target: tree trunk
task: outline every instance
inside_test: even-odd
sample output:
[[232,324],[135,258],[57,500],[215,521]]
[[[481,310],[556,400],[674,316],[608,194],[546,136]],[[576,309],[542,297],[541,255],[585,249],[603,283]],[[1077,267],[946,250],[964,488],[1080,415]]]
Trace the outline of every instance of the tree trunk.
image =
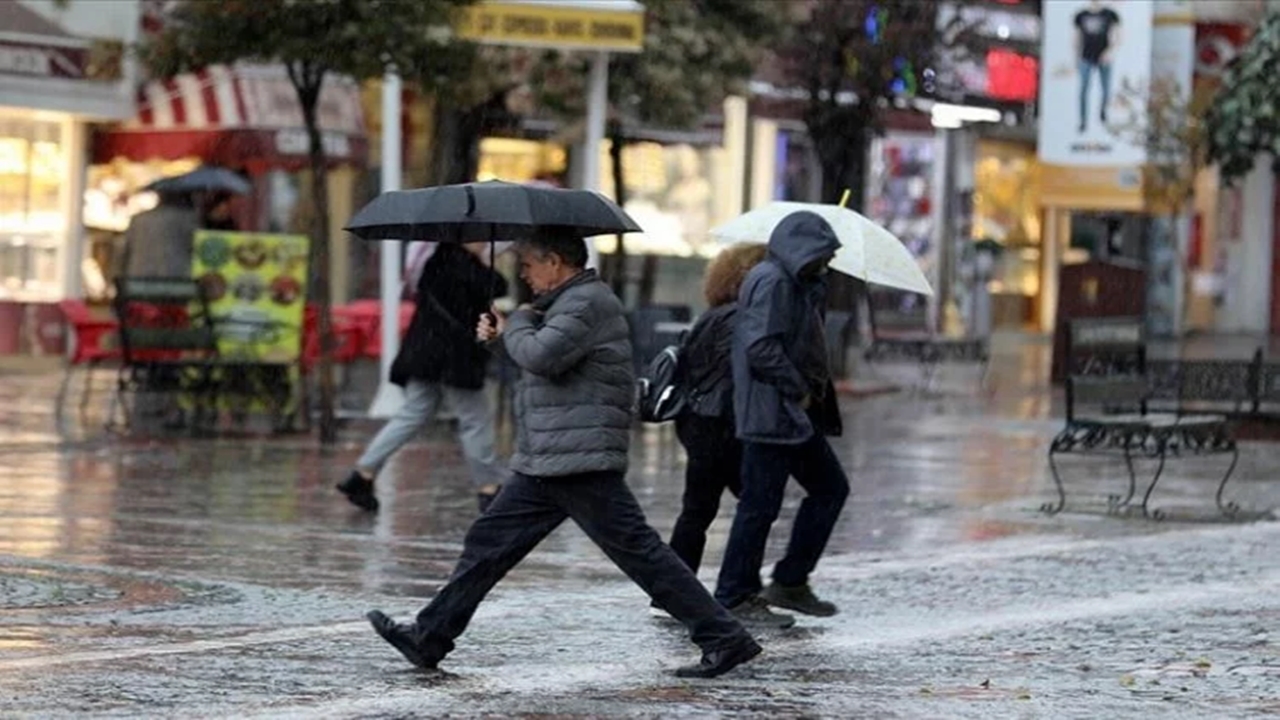
[[[612,179],[616,202],[619,207],[624,207],[627,200],[623,162],[623,151],[625,144],[621,123],[615,120],[609,124],[610,153],[612,168]],[[623,234],[619,233],[616,237],[616,248],[614,254],[608,258],[607,280],[618,297],[624,298],[626,281],[627,253]]]
[[[868,135],[864,132],[854,132],[838,129],[820,130],[816,133],[811,127],[810,132],[818,149],[822,172],[822,202],[835,204],[839,202],[845,191],[849,190],[848,208],[859,212],[863,210],[866,187],[865,171],[868,148]],[[862,299],[868,297],[866,283],[859,279],[837,273],[829,276],[829,308],[853,313],[853,325],[856,334],[861,324],[858,317]]]
[[468,116],[473,115],[474,109],[461,111],[444,107],[437,103],[435,123],[435,140],[432,144],[431,164],[434,180],[438,184],[454,184],[474,181],[478,170],[480,134],[478,124]]
[[312,87],[296,85],[309,142],[308,154],[311,173],[311,188],[313,211],[311,234],[311,280],[318,309],[319,359],[318,363],[320,416],[319,427],[320,441],[324,446],[336,442],[335,389],[332,362],[333,339],[330,319],[331,305],[328,198],[327,193],[327,165],[322,137],[317,122],[316,111],[323,74]]

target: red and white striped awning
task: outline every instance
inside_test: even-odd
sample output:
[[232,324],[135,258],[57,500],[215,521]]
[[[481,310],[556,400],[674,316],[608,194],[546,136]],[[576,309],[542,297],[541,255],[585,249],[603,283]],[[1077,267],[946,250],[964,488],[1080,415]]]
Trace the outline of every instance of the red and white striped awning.
[[[138,90],[138,113],[133,120],[96,135],[93,150],[95,162],[107,162],[118,157],[138,160],[198,157],[205,162],[256,171],[280,167],[293,168],[306,164],[308,141],[296,92],[282,66],[238,65],[231,67],[218,65],[169,79],[149,81]],[[319,100],[317,117],[330,164],[363,164],[367,158],[366,130],[358,83],[348,76],[326,75]]]

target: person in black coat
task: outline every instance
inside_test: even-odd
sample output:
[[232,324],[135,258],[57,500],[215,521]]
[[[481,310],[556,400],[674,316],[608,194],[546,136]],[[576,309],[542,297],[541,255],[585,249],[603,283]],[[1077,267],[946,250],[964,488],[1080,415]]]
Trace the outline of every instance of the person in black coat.
[[374,512],[378,507],[373,480],[384,463],[434,417],[445,396],[457,415],[459,436],[482,513],[499,489],[507,471],[495,459],[494,422],[484,388],[490,352],[475,340],[474,318],[488,311],[493,298],[507,294],[507,280],[487,265],[489,243],[452,244],[441,243],[426,263],[418,280],[414,314],[391,369],[390,380],[405,389],[405,403],[370,443],[349,476],[337,487],[355,505]]
[[765,257],[766,247],[761,244],[744,244],[725,248],[708,266],[704,282],[704,295],[710,308],[699,317],[683,346],[680,364],[682,383],[690,390],[685,409],[676,419],[677,436],[686,451],[687,460],[682,508],[671,535],[670,546],[695,574],[700,566],[706,542],[706,531],[717,515],[722,494],[727,488],[736,498],[740,488],[742,447],[735,434],[730,356],[739,289],[748,272]]

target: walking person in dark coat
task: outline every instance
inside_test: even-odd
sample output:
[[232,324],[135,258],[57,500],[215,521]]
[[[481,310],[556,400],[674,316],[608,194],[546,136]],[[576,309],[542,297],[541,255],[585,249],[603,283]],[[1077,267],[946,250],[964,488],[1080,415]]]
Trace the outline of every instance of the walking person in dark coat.
[[[801,211],[783,218],[770,237],[767,258],[750,272],[740,291],[732,355],[735,418],[738,438],[743,441],[742,490],[717,584],[716,598],[742,618],[766,614],[768,604],[820,617],[836,614],[836,605],[816,598],[807,583],[828,541],[849,492],[847,478],[825,435],[838,435],[841,429],[824,339],[825,271],[840,244],[828,223],[817,214]],[[768,535],[779,513],[789,475],[808,493],[799,508],[785,555],[774,567],[772,584],[763,590],[760,576]]]
[[718,513],[721,497],[727,488],[736,498],[741,488],[742,443],[736,437],[733,410],[733,382],[730,359],[739,290],[748,272],[765,257],[766,246],[758,244],[740,244],[724,249],[708,265],[704,282],[704,295],[709,307],[697,320],[683,346],[680,362],[681,383],[688,392],[684,410],[675,420],[677,436],[686,451],[687,459],[682,506],[671,535],[670,546],[692,571],[698,572],[706,543],[706,532]]
[[489,243],[441,244],[424,267],[418,281],[415,311],[392,368],[390,380],[405,389],[405,403],[372,440],[347,478],[337,486],[356,506],[375,512],[379,504],[374,491],[374,480],[382,465],[432,420],[445,397],[458,416],[458,434],[482,513],[496,494],[507,473],[495,457],[494,420],[484,388],[490,351],[475,340],[474,318],[488,309],[493,297],[507,294],[507,281],[487,264]]
[[401,625],[376,609],[367,614],[376,631],[418,668],[432,668],[451,651],[487,592],[566,519],[571,519],[632,579],[664,609],[684,624],[704,653],[700,663],[676,670],[683,677],[715,677],[756,656],[762,650],[743,626],[715,600],[651,527],[625,481],[631,432],[634,385],[630,333],[621,303],[593,270],[583,269],[587,261],[586,243],[578,237],[547,234],[520,245],[521,274],[537,296],[532,305],[520,307],[506,320],[496,310],[482,317],[475,331],[482,340],[498,340],[522,372],[517,391],[517,449],[510,462],[513,473],[492,505],[468,530],[460,560],[448,582],[412,623]]

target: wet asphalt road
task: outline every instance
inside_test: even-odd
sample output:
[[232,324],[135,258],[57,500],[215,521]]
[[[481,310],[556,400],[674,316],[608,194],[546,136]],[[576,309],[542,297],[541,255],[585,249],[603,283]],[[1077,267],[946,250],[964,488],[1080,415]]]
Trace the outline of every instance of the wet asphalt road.
[[[307,438],[120,438],[102,434],[97,417],[53,419],[56,374],[0,374],[0,717],[829,717],[833,718],[1094,717],[1244,717],[1280,713],[1280,553],[1280,523],[1218,523],[1211,499],[1216,461],[1177,463],[1157,490],[1156,502],[1175,518],[1161,523],[1105,515],[1100,499],[1122,487],[1121,467],[1075,462],[1070,512],[1047,518],[1037,508],[1053,496],[1043,453],[1059,412],[1052,394],[1035,380],[1045,364],[1043,348],[1016,346],[997,357],[994,393],[975,393],[971,377],[957,371],[936,395],[883,395],[846,401],[847,436],[835,444],[853,482],[853,495],[813,584],[843,608],[834,619],[803,619],[794,630],[762,633],[765,655],[719,680],[682,682],[668,672],[697,654],[678,626],[649,616],[646,598],[573,526],[558,530],[495,590],[439,676],[417,673],[369,630],[361,615],[372,606],[408,618],[446,577],[475,508],[457,449],[443,426],[401,454],[379,479],[384,511],[373,517],[354,510],[331,490],[376,425],[352,424],[337,449],[320,452]],[[639,429],[630,481],[654,525],[667,535],[678,509],[683,457],[668,428]],[[1279,445],[1248,442],[1228,495],[1248,508],[1268,509],[1280,501]],[[711,584],[728,528],[729,502],[711,533],[705,581]],[[779,526],[786,528],[800,496],[791,494]]]

